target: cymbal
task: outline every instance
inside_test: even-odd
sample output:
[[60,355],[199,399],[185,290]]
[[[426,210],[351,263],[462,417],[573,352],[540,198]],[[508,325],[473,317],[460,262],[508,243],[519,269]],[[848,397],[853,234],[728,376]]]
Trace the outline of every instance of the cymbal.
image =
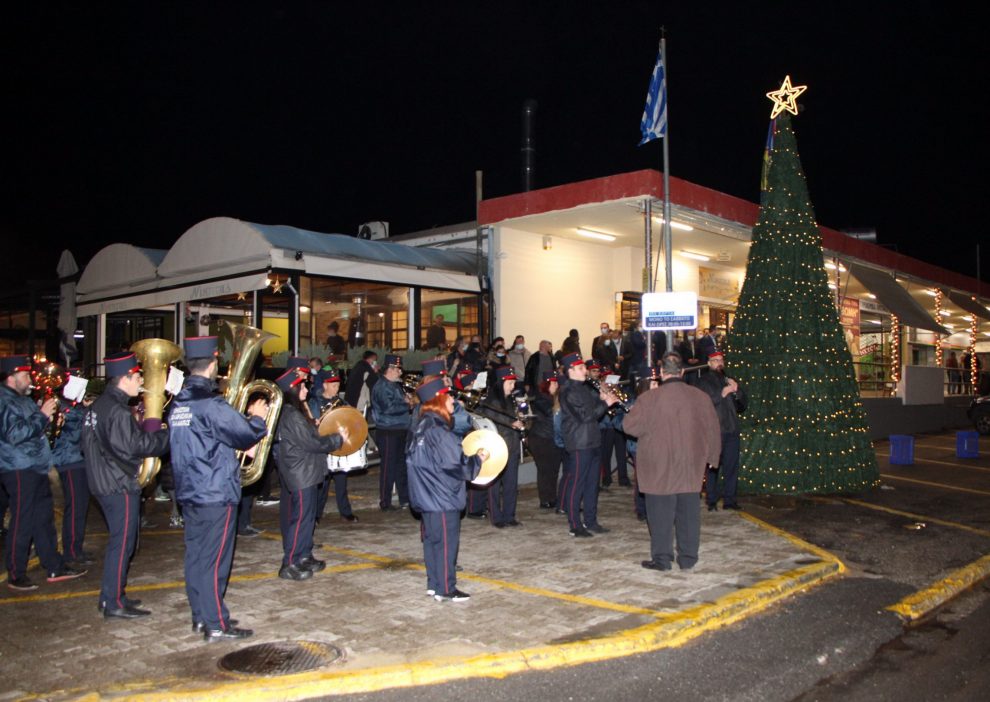
[[508,461],[508,449],[505,441],[496,431],[483,429],[473,431],[466,435],[462,441],[462,449],[465,455],[472,456],[476,454],[478,450],[483,448],[489,452],[489,458],[483,462],[479,475],[471,483],[478,485],[484,485],[490,483],[501,473]]
[[330,452],[336,456],[343,456],[351,454],[357,451],[363,446],[368,434],[368,425],[363,415],[356,409],[349,407],[339,407],[324,413],[320,420],[318,432],[322,436],[338,433],[341,427],[346,427],[349,433],[348,439],[343,443],[340,449]]

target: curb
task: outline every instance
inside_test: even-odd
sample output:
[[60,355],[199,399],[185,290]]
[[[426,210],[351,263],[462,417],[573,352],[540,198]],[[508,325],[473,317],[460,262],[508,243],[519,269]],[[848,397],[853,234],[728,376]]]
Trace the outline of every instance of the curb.
[[964,567],[952,572],[947,576],[937,581],[927,588],[916,592],[885,609],[895,612],[908,621],[913,621],[919,619],[973,585],[990,575],[990,555],[986,555]]
[[822,559],[725,596],[715,602],[660,616],[653,622],[607,637],[477,656],[465,659],[451,658],[343,672],[316,671],[265,679],[242,680],[174,688],[166,692],[154,690],[162,681],[145,681],[89,694],[76,692],[77,698],[89,701],[114,699],[122,696],[144,702],[198,702],[202,700],[258,701],[275,699],[300,700],[321,696],[373,692],[386,689],[435,684],[480,677],[499,679],[519,672],[545,670],[606,660],[680,646],[704,633],[722,628],[768,608],[776,602],[845,572],[845,566],[834,555],[747,514],[740,514],[743,518],[791,542]]

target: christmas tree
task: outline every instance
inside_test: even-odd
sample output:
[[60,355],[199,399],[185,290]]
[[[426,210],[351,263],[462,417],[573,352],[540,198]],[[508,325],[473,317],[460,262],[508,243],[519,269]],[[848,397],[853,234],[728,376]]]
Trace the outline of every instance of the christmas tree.
[[878,485],[879,475],[848,347],[845,342],[823,263],[822,243],[801,165],[788,113],[776,117],[775,135],[767,166],[765,196],[753,234],[745,280],[729,340],[731,371],[747,389],[750,404],[741,418],[740,492],[771,494],[856,492]]

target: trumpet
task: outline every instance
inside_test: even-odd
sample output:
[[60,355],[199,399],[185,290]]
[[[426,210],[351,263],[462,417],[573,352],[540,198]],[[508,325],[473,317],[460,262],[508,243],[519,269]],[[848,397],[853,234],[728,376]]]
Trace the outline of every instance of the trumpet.
[[455,389],[454,393],[457,399],[462,402],[465,408],[469,411],[474,411],[485,399],[487,395],[485,389],[477,390],[472,389],[462,390]]

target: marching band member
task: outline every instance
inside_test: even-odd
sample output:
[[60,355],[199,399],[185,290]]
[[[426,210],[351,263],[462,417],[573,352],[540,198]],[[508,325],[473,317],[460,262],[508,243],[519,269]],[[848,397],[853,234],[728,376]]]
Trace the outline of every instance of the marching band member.
[[48,474],[51,463],[51,449],[45,431],[55,411],[55,398],[50,398],[38,406],[30,396],[32,382],[30,373],[32,366],[29,357],[21,355],[0,358],[0,373],[4,377],[0,389],[0,481],[9,497],[10,520],[4,544],[5,564],[8,575],[7,584],[10,589],[22,591],[38,589],[26,574],[29,551],[32,540],[50,583],[76,578],[85,574],[86,570],[77,570],[66,564],[57,549],[53,520],[53,504]]
[[347,428],[341,428],[340,433],[321,437],[315,425],[309,418],[305,403],[309,392],[304,377],[290,368],[275,381],[283,393],[283,405],[278,424],[278,459],[280,474],[285,492],[280,502],[280,524],[282,532],[283,558],[279,573],[280,578],[297,581],[306,580],[327,567],[325,562],[313,557],[313,533],[315,525],[318,486],[324,481],[327,469],[327,454],[340,448],[348,436]]
[[424,557],[427,573],[427,593],[439,601],[466,601],[470,596],[456,588],[456,564],[459,545],[460,513],[465,507],[465,481],[476,478],[489,453],[480,448],[476,456],[468,457],[463,454],[459,438],[453,433],[451,416],[454,409],[454,400],[450,393],[450,388],[443,378],[432,377],[421,384],[416,391],[421,403],[421,418],[415,428],[408,450],[409,488],[412,507],[422,515]]
[[[320,522],[328,498],[330,482],[333,481],[336,502],[339,515],[342,521],[353,523],[358,521],[358,517],[354,514],[347,490],[348,472],[343,470],[331,470],[325,477],[318,492],[316,515],[316,523]],[[328,366],[317,374],[314,383],[322,385],[323,404],[316,418],[317,422],[324,412],[334,408],[348,406],[345,400],[340,394],[341,379],[338,371]],[[332,456],[329,461],[336,460]]]
[[557,505],[556,489],[562,460],[562,450],[554,443],[554,413],[559,410],[559,380],[555,372],[549,371],[544,374],[543,380],[532,402],[534,413],[534,420],[528,435],[528,444],[536,465],[540,509],[554,509]]
[[[380,452],[379,504],[382,512],[405,508],[408,503],[408,491],[405,452],[407,434],[410,424],[410,410],[415,401],[403,392],[400,385],[402,377],[402,358],[397,355],[389,354],[385,356],[382,378],[373,386],[371,393],[372,414],[376,427],[376,442]],[[399,504],[398,509],[392,505],[393,485],[398,492]]]
[[87,394],[79,405],[73,403],[60,410],[63,416],[62,427],[53,447],[52,460],[61,482],[64,502],[62,530],[62,549],[64,559],[77,565],[88,566],[95,562],[93,554],[83,550],[83,544],[90,497],[85,462],[81,448],[82,431],[85,412],[93,403],[94,397]]
[[172,464],[177,499],[182,508],[185,525],[185,572],[186,590],[191,609],[194,633],[202,632],[206,642],[250,637],[254,631],[235,626],[223,601],[232,562],[238,506],[241,499],[241,467],[234,450],[247,450],[267,435],[268,402],[263,398],[247,406],[248,419],[214,391],[218,367],[216,336],[188,338],[184,341],[186,364],[190,373],[172,404],[170,416],[170,440]]
[[494,422],[498,433],[505,440],[508,450],[508,461],[505,468],[495,480],[490,484],[488,494],[488,506],[491,523],[497,528],[522,526],[516,518],[516,504],[518,488],[518,470],[521,457],[521,432],[524,428],[523,422],[516,418],[516,409],[511,398],[517,379],[511,366],[503,366],[495,370],[495,380],[486,398],[478,407],[478,413]]
[[169,433],[156,419],[158,430],[149,433],[143,430],[130,410],[129,401],[140,394],[143,384],[143,376],[134,353],[125,352],[104,359],[108,380],[106,390],[91,406],[85,416],[82,439],[89,487],[102,509],[109,531],[98,608],[106,618],[131,619],[152,614],[149,610],[137,608],[138,601],[127,598],[125,592],[128,569],[136,544],[140,520],[141,487],[136,479],[143,458],[161,456],[167,452],[169,445]]

